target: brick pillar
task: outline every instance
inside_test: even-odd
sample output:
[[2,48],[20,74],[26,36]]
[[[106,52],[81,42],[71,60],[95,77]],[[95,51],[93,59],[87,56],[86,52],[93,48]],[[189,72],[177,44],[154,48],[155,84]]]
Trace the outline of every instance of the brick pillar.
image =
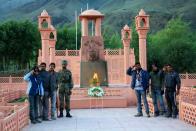
[[49,39],[42,39],[42,57],[41,62],[45,62],[48,66],[49,52]]
[[56,40],[50,40],[50,44],[49,47],[50,55],[49,53],[50,57],[49,63],[52,63],[53,62],[54,64],[55,60],[55,48]]
[[139,60],[143,69],[147,69],[147,59],[146,44],[146,38],[145,37],[141,37],[143,36],[139,34]]
[[86,18],[82,18],[82,36],[88,36],[88,19]]
[[145,11],[142,8],[139,13],[139,15],[137,15],[135,19],[136,19],[136,29],[138,33],[139,37],[139,60],[143,69],[147,69],[147,58],[146,43],[146,38],[149,28],[149,15],[146,15]]
[[[54,27],[52,26],[51,21],[51,17],[49,16],[47,11],[45,10],[44,9],[40,16],[38,16],[38,21],[39,29],[41,36],[42,43],[41,52],[41,59],[38,60],[38,63],[44,62],[47,64],[47,68],[48,66],[51,61],[54,62],[55,52],[56,35],[56,31]],[[40,58],[40,53],[39,56]]]
[[131,34],[131,29],[127,26],[129,25],[125,25],[123,29],[121,30],[121,34],[122,40],[124,51],[124,83],[128,84],[130,80],[129,76],[126,74],[127,69],[130,67],[130,50]]
[[101,18],[97,18],[95,22],[95,36],[101,36]]

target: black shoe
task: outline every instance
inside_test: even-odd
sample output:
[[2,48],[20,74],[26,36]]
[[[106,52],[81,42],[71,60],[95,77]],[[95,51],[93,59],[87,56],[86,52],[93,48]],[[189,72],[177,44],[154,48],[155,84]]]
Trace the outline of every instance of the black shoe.
[[159,115],[164,116],[162,115],[166,115],[164,111],[161,111]]
[[177,118],[177,115],[172,115],[172,118],[175,119]]
[[52,121],[48,118],[43,118],[43,121]]
[[167,113],[165,116],[165,117],[170,118],[168,117],[172,117],[172,115]]
[[148,112],[147,115],[148,119],[150,116],[150,114]]
[[137,114],[133,116],[137,117],[142,117],[144,115],[141,113],[137,113]]
[[32,124],[35,124],[38,123],[34,120],[31,121]]
[[58,118],[62,118],[63,116],[63,112],[61,112],[59,116],[58,117]]
[[68,112],[66,115],[66,117],[71,118],[73,116]]
[[38,119],[34,120],[37,122],[35,123],[41,123],[42,121]]
[[154,112],[154,117],[158,117],[159,116],[159,112]]

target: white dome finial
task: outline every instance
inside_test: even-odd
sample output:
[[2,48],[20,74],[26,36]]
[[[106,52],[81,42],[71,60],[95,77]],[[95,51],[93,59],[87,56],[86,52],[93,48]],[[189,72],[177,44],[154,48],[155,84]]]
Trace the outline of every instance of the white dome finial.
[[48,16],[48,12],[44,9],[42,13],[41,12],[41,16]]
[[145,9],[141,9],[139,13],[139,15],[146,15],[145,11],[143,10]]
[[128,25],[126,24],[123,29],[125,30],[129,30],[130,29]]

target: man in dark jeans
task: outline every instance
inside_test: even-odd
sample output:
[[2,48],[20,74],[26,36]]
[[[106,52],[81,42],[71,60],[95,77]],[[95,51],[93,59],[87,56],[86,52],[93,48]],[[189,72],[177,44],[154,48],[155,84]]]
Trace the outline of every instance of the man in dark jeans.
[[178,95],[180,91],[181,83],[181,81],[178,73],[174,71],[172,66],[169,63],[167,66],[167,73],[165,75],[165,82],[164,80],[165,88],[165,96],[167,103],[167,111],[168,109],[166,116],[167,117],[171,117],[176,118],[178,113],[178,112],[176,104],[176,95]]
[[58,84],[58,77],[57,72],[54,71],[55,67],[55,63],[52,63],[51,62],[49,71],[50,75],[50,90],[51,104],[51,118],[52,120],[56,120],[55,114],[56,110],[56,99]]
[[39,76],[40,74],[40,77],[43,83],[44,92],[43,103],[42,101],[43,107],[43,114],[42,119],[45,121],[49,121],[50,119],[48,118],[49,108],[49,95],[50,91],[49,80],[49,75],[50,75],[48,71],[46,71],[46,63],[41,63],[40,66],[41,70]]
[[131,76],[132,76],[131,88],[134,89],[137,97],[137,107],[138,113],[134,116],[137,117],[143,116],[141,102],[141,97],[142,97],[144,104],[147,116],[148,117],[150,117],[149,110],[148,101],[147,103],[146,93],[149,87],[149,76],[148,72],[142,69],[140,63],[136,63],[134,67],[132,69],[131,67],[127,70],[127,74]]
[[30,119],[32,124],[41,123],[41,120],[38,119],[38,110],[39,96],[43,96],[44,95],[44,91],[43,88],[42,83],[38,76],[39,72],[39,68],[36,66],[35,66],[32,71],[27,74],[24,76],[24,80],[28,82],[27,92],[26,92],[28,96],[29,100],[29,111]]
[[[150,72],[151,86],[151,92],[154,108],[154,115],[155,117],[160,115],[164,115],[165,111],[166,111],[163,98],[162,93],[163,95],[164,90],[163,81],[164,83],[163,79],[164,81],[164,72],[161,70],[159,70],[156,64],[152,64],[152,71]],[[160,105],[160,113],[159,111],[157,101],[159,101]]]

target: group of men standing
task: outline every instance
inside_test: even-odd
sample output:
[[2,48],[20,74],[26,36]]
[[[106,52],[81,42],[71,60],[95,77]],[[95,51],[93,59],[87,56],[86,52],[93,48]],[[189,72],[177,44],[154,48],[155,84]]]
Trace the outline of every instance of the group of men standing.
[[[71,71],[67,69],[67,64],[68,64],[66,60],[62,60],[62,68],[59,72],[55,72],[55,63],[50,63],[48,72],[46,69],[46,63],[42,63],[38,66],[33,67],[32,71],[27,74],[24,76],[24,80],[28,82],[27,94],[29,98],[29,100],[30,112],[29,112],[31,123],[35,124],[37,123],[41,123],[42,119],[44,121],[56,120],[56,103],[58,98],[60,101],[60,113],[57,117],[63,117],[63,113],[64,107],[66,110],[66,117],[72,117],[70,113],[70,101],[71,91],[73,87],[73,84],[72,75]],[[49,117],[49,108],[51,108],[51,117]],[[57,97],[57,92],[59,93],[59,97]],[[51,102],[51,104],[49,104],[49,103],[49,98]],[[66,105],[65,107],[64,103],[65,101]],[[48,106],[51,105],[51,107]]]
[[[137,109],[138,113],[134,116],[137,117],[143,116],[142,109],[142,98],[144,104],[147,116],[148,117],[150,117],[149,106],[148,104],[146,95],[150,92],[153,101],[154,109],[154,116],[164,115],[167,117],[171,117],[176,118],[178,113],[176,102],[176,95],[178,95],[180,91],[181,82],[180,79],[179,74],[173,70],[172,65],[168,64],[163,67],[163,69],[159,69],[156,63],[152,65],[152,71],[149,73],[141,68],[141,66],[139,62],[132,67],[131,67],[127,70],[127,74],[131,76],[132,76],[131,88],[135,90],[135,92],[137,99]],[[164,93],[167,105],[167,110],[165,107],[163,96]],[[158,101],[160,105],[160,109],[159,111],[158,105]]]
[[[66,110],[66,117],[72,117],[70,113],[70,97],[72,93],[73,84],[72,75],[71,71],[67,69],[67,61],[63,59],[62,64],[62,68],[59,72],[55,72],[55,63],[50,63],[48,72],[46,69],[46,63],[42,63],[38,66],[33,67],[32,71],[24,76],[24,80],[28,82],[27,94],[29,99],[30,112],[29,113],[31,122],[34,124],[39,123],[43,120],[43,121],[56,120],[56,114],[55,116],[56,108],[56,103],[58,98],[60,101],[60,113],[57,117],[63,117],[63,113],[64,107]],[[150,116],[149,108],[146,95],[149,93],[149,86],[150,88],[150,93],[152,97],[154,108],[154,116],[164,115],[167,117],[171,117],[176,118],[178,113],[176,102],[176,95],[178,95],[180,90],[180,83],[181,85],[179,74],[174,71],[171,65],[165,65],[163,69],[159,69],[156,64],[152,64],[152,71],[149,73],[141,68],[140,63],[136,63],[133,67],[130,67],[127,71],[128,75],[132,76],[131,88],[135,90],[135,92],[137,99],[137,109],[138,113],[134,116],[138,117],[143,116],[142,109],[142,99],[144,104],[147,116],[147,117],[151,117]],[[165,107],[163,96],[164,92],[167,105],[167,110]],[[49,108],[51,108],[51,117],[49,117]],[[159,111],[158,104],[158,100],[160,104],[160,109]],[[59,93],[59,97],[57,97],[57,92]],[[51,104],[49,104],[49,99],[51,100]],[[66,105],[63,104],[66,103]],[[51,107],[48,106],[51,105]]]

